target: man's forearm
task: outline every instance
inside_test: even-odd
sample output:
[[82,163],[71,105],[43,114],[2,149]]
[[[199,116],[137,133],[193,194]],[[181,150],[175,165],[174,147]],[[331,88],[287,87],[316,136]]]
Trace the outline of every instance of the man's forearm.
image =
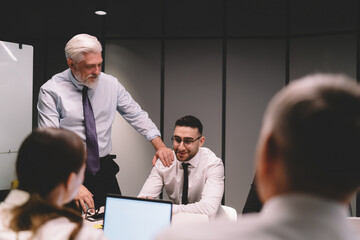
[[163,147],[167,148],[166,147],[166,146],[162,140],[160,136],[159,136],[155,138],[150,141],[154,147],[156,151],[160,148]]

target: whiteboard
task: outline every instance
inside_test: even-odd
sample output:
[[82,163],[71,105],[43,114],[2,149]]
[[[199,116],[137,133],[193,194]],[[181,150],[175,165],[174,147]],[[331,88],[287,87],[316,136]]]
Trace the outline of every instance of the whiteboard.
[[32,130],[32,114],[33,80],[33,46],[21,44],[21,48],[18,43],[13,43],[0,41],[0,110],[1,114],[0,121],[0,189],[9,189],[11,185],[11,181],[15,180],[15,161],[17,156],[17,152],[23,140]]

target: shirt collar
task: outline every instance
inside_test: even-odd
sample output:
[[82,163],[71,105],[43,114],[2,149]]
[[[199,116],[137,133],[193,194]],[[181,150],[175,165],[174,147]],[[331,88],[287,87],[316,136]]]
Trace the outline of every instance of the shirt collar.
[[70,68],[68,70],[68,76],[70,80],[71,80],[75,87],[81,91],[82,91],[82,90],[84,86],[84,84],[83,84],[76,79],[75,78],[73,75],[73,74]]
[[330,200],[307,194],[294,193],[292,194],[286,194],[275,196],[270,199],[265,203],[261,212],[263,215],[272,217],[277,214],[279,215],[279,209],[285,212],[290,210],[298,212],[304,214],[308,213],[313,214],[315,208],[316,210],[315,214],[319,214],[320,211],[327,215],[332,214],[339,214],[344,216],[342,217],[346,217],[348,212],[345,205],[335,201]]
[[[183,162],[185,163],[189,163],[191,167],[196,168],[198,165],[200,160],[200,156],[201,146],[198,151],[194,157],[190,160],[188,161],[179,161],[178,159],[178,162],[183,163]],[[176,158],[176,153],[175,156]]]

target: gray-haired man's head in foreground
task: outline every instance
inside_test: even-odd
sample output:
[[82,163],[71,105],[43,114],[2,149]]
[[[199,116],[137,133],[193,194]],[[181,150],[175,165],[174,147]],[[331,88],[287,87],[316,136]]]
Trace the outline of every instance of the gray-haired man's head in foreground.
[[321,74],[315,74],[292,82],[275,96],[269,104],[265,113],[257,150],[257,174],[260,198],[265,201],[275,195],[292,192],[306,193],[335,200],[347,202],[360,185],[360,86],[353,80],[343,75]]

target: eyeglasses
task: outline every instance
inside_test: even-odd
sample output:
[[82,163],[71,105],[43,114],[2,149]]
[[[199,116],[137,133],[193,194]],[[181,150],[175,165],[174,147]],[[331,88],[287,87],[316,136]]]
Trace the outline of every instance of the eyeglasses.
[[185,146],[191,146],[195,141],[199,140],[202,136],[199,136],[199,137],[195,139],[191,138],[186,138],[186,136],[183,140],[182,138],[177,136],[173,136],[171,139],[171,141],[172,141],[174,145],[180,145],[182,141],[183,142]]

